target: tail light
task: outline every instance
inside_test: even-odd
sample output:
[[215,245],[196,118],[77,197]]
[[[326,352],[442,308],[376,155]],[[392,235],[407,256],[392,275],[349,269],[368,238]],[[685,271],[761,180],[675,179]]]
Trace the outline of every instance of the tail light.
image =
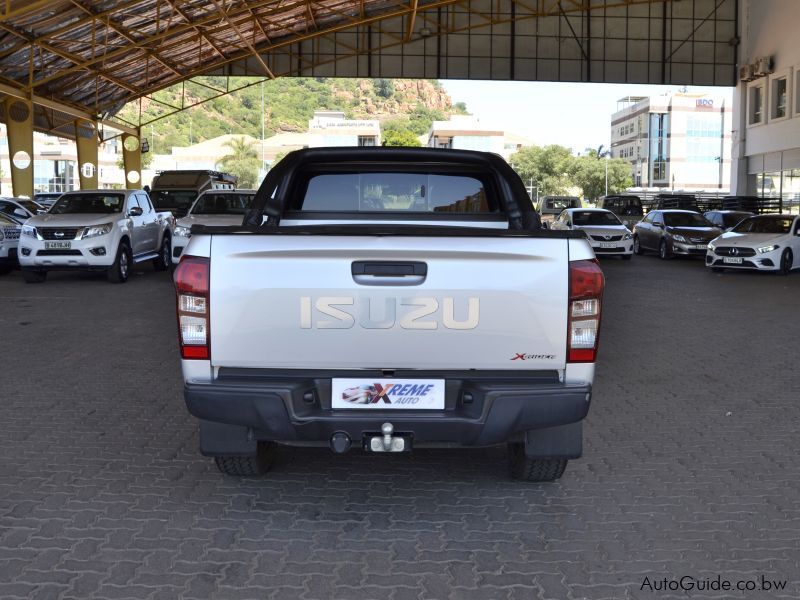
[[574,363],[595,362],[597,351],[601,317],[601,306],[604,287],[604,276],[596,260],[580,260],[569,263],[569,297],[567,362]]
[[177,311],[180,341],[181,356],[185,359],[192,359],[209,360],[210,354],[209,258],[187,255],[182,258],[174,273],[174,280],[177,297]]

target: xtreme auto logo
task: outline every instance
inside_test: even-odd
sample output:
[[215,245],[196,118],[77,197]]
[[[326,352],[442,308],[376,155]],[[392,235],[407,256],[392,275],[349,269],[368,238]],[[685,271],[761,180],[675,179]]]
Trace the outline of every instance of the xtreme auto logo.
[[[355,404],[376,404],[382,402],[386,404],[417,404],[435,388],[433,384],[389,384],[373,383],[347,388],[342,393],[342,400]],[[391,390],[392,396],[388,395]]]

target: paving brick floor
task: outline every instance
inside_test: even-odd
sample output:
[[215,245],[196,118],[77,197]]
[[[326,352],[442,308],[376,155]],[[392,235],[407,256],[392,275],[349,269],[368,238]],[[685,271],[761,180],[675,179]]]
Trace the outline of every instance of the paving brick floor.
[[[197,452],[197,432],[182,400],[171,285],[167,275],[140,268],[126,285],[111,285],[98,275],[54,273],[44,285],[26,285],[18,272],[0,279],[0,598],[264,599],[269,598],[503,599],[800,598],[800,272],[787,277],[742,273],[711,274],[698,262],[636,257],[631,262],[603,261],[608,285],[594,402],[585,429],[585,453],[557,484],[525,484],[507,479],[504,450],[422,450],[403,456],[331,455],[327,450],[281,449],[274,472],[264,478],[228,479]],[[683,576],[736,581],[788,580],[783,591],[657,591],[658,586]]]

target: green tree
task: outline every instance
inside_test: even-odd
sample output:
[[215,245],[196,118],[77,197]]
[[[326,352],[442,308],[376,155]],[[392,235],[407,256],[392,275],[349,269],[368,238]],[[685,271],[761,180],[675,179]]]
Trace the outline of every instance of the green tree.
[[419,147],[421,144],[415,135],[407,129],[385,129],[382,135],[383,139],[382,144],[383,146],[404,147]]
[[393,96],[395,91],[394,84],[391,79],[384,79],[383,78],[375,80],[375,88],[378,95],[379,96],[387,99]]
[[532,180],[534,185],[538,190],[538,195],[566,195],[573,184],[570,177],[574,159],[571,152],[568,148],[557,145],[549,145],[544,147],[533,146],[522,148],[511,156],[509,161],[526,185]]
[[630,165],[627,161],[620,159],[601,159],[595,154],[591,152],[589,154],[575,158],[570,171],[571,178],[575,185],[582,188],[584,196],[592,199],[596,199],[605,194],[606,178],[606,167],[608,170],[608,194],[623,192],[628,187],[632,186],[633,182]]
[[223,145],[231,151],[218,162],[218,168],[219,168],[237,177],[237,187],[244,188],[253,188],[257,186],[258,174],[261,165],[255,145],[251,142],[249,142],[243,137],[238,138],[232,138]]

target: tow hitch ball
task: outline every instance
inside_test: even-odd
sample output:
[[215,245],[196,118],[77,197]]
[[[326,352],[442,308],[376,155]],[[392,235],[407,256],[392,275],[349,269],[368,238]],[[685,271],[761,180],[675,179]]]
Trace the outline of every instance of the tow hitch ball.
[[400,436],[393,436],[394,428],[392,424],[388,422],[382,425],[381,430],[382,436],[373,436],[369,438],[369,450],[376,452],[402,452],[408,449],[406,443],[406,439]]

